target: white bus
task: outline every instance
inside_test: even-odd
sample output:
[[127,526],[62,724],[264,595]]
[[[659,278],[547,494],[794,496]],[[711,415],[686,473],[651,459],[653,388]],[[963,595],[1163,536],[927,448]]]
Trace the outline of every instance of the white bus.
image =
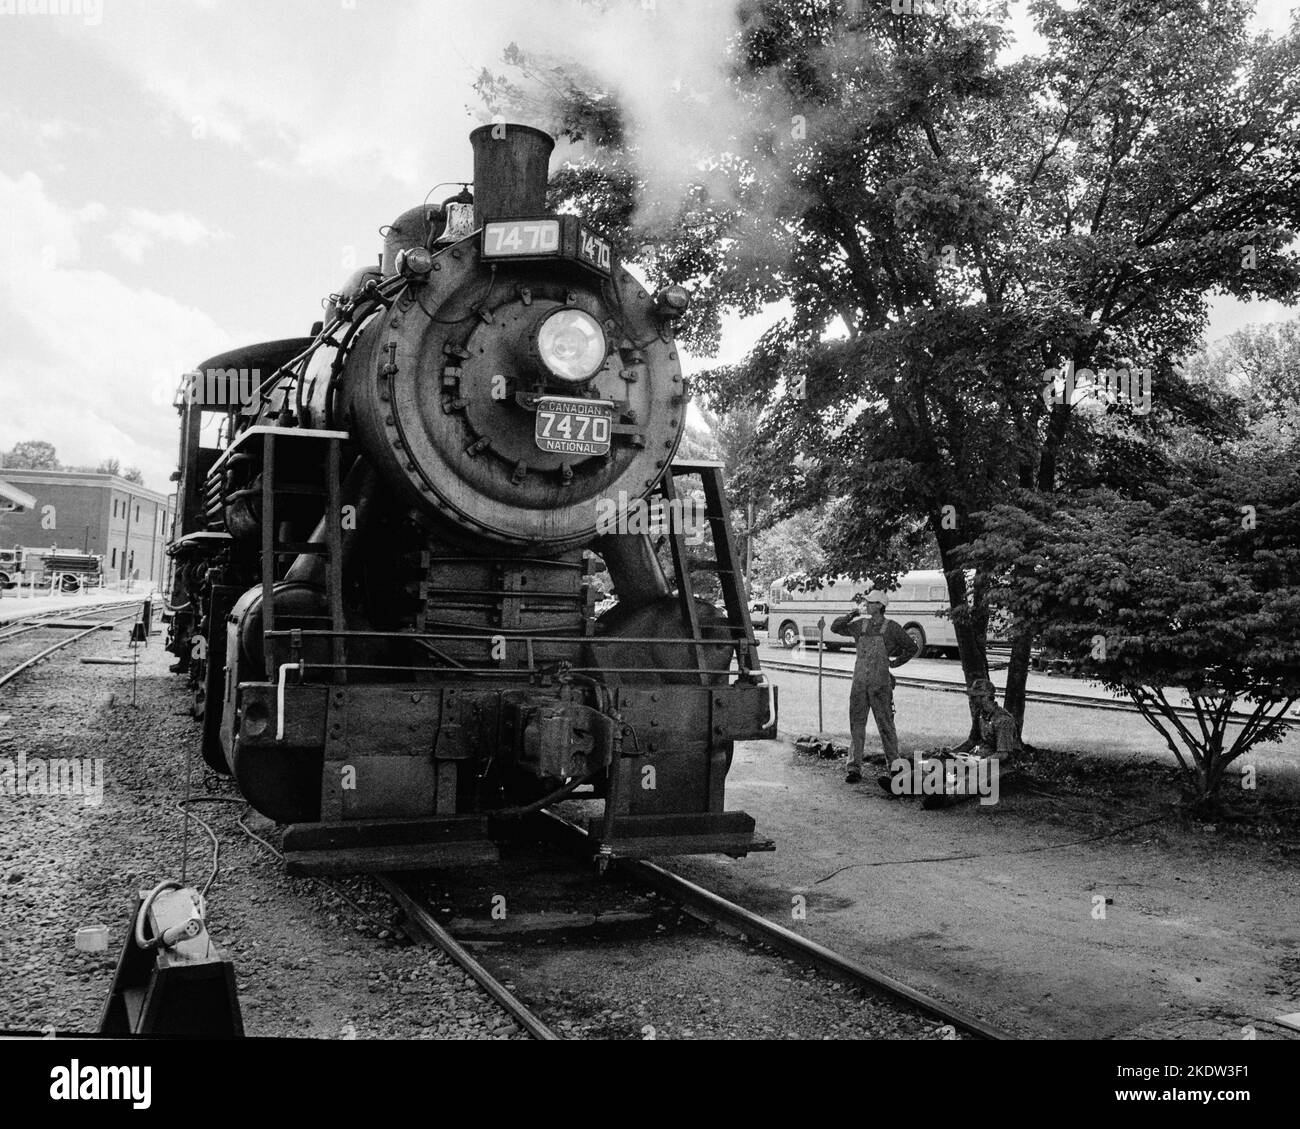
[[[794,588],[788,576],[772,584],[769,595],[768,620],[768,642],[791,650],[802,644],[815,647],[818,639],[817,620],[824,616],[826,620],[824,640],[829,650],[851,645],[851,639],[831,633],[830,622],[855,608],[853,595],[871,590],[870,582],[839,578],[825,582],[820,589],[801,591]],[[923,570],[905,573],[890,592],[886,615],[904,627],[923,653],[926,648],[956,648],[957,641],[951,620],[945,614],[949,607],[948,589],[943,573],[938,570]]]

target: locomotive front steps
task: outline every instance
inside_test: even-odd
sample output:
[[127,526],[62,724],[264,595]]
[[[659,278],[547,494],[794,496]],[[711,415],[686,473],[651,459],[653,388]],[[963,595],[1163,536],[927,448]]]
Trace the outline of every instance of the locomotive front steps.
[[[284,836],[285,873],[295,876],[462,867],[500,861],[499,844],[524,838],[546,839],[546,821],[494,821],[489,814],[399,820],[359,820],[289,825]],[[719,853],[740,857],[748,853],[775,850],[774,841],[755,836],[755,820],[744,811],[661,815],[617,815],[609,842],[602,842],[603,816],[587,820],[586,852],[592,857],[637,859],[668,855]]]
[[341,873],[393,871],[465,866],[499,861],[499,850],[490,836],[489,819],[485,814],[422,819],[341,821],[289,825],[284,836],[285,873],[296,876]]

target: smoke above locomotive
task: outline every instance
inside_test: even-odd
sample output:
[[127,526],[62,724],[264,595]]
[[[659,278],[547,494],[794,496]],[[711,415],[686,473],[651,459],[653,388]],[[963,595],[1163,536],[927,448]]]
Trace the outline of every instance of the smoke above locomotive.
[[[616,260],[609,241],[577,216],[545,211],[551,137],[529,126],[494,124],[473,131],[474,190],[406,211],[387,227],[380,265],[353,274],[308,337],[251,345],[205,362],[189,379],[214,371],[267,373],[253,394],[214,404],[190,387],[178,401],[182,427],[171,646],[194,686],[208,764],[233,774],[253,806],[293,827],[285,845],[301,867],[363,865],[396,837],[426,862],[446,837],[490,840],[504,821],[559,799],[583,795],[605,801],[591,838],[600,855],[757,849],[749,816],[721,809],[732,741],[773,732],[775,695],[759,671],[718,466],[674,464],[688,399],[671,328],[690,296],[672,284],[652,295]],[[681,481],[699,479],[724,608],[700,600],[682,534],[609,519],[611,498],[624,508],[649,500],[670,513]],[[595,616],[593,575],[606,566],[618,606]],[[203,446],[205,412],[225,414],[217,446]]]

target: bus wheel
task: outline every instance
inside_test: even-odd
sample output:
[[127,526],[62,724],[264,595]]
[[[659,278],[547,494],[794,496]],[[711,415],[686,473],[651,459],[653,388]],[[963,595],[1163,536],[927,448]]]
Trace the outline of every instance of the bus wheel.
[[906,626],[906,632],[917,646],[917,657],[923,657],[926,647],[926,637],[923,628],[919,625],[914,623]]
[[787,649],[794,649],[798,647],[801,641],[799,629],[795,623],[788,621],[781,626],[779,634],[779,638],[783,647]]

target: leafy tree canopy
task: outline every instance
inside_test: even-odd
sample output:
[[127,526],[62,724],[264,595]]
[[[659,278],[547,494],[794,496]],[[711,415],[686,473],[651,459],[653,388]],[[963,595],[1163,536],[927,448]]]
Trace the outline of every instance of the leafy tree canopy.
[[0,457],[0,466],[16,469],[56,470],[61,468],[55,447],[46,441],[29,440],[20,442]]
[[[1140,501],[1173,473],[1177,446],[1189,430],[1219,444],[1242,433],[1229,390],[1188,379],[1175,364],[1198,346],[1207,322],[1207,294],[1288,300],[1300,287],[1300,264],[1290,248],[1300,221],[1300,34],[1276,40],[1249,35],[1250,0],[1082,0],[1066,9],[1049,0],[1031,0],[1043,53],[1001,62],[1006,16],[904,15],[879,2],[852,16],[834,0],[742,0],[738,29],[724,61],[729,102],[710,110],[686,87],[664,93],[664,112],[716,121],[714,134],[682,131],[696,169],[672,199],[649,198],[657,160],[615,90],[579,67],[513,53],[507,77],[484,76],[480,88],[494,109],[518,108],[583,145],[581,157],[552,180],[552,204],[586,214],[655,279],[690,283],[697,296],[682,336],[690,348],[712,350],[724,311],[750,313],[781,300],[791,309],[742,363],[713,369],[695,382],[715,411],[762,404],[747,488],[773,494],[788,510],[835,505],[823,547],[828,571],[872,574],[881,581],[912,564],[898,551],[924,522],[946,570],[966,676],[984,674],[982,574],[970,623],[960,549],[981,533],[981,514],[1034,492],[1105,490]],[[1023,636],[1013,646],[1007,705],[1020,715],[1030,642]],[[1113,374],[1120,393],[1103,392],[1085,374]]]
[[[1300,696],[1300,440],[1286,450],[1252,448],[1249,443],[1225,451],[1206,446],[1189,454],[1173,478],[1136,500],[1105,487],[1067,499],[1029,493],[993,508],[967,557],[994,578],[992,597],[1040,635],[1043,643],[1073,658],[1081,672],[1132,698],[1178,756],[1200,801],[1215,795],[1227,766],[1260,741],[1280,738],[1282,716]],[[1229,710],[1237,703],[1248,704],[1249,719],[1229,738]],[[1176,707],[1178,690],[1186,691],[1196,717],[1189,721]]]

